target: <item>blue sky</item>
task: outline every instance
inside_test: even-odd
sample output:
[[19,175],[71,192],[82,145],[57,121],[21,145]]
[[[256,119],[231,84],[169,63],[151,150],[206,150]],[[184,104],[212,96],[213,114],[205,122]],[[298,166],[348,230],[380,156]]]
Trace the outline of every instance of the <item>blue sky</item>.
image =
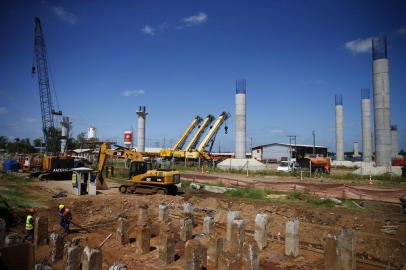
[[44,30],[51,70],[60,108],[73,122],[73,136],[95,124],[99,137],[122,139],[123,131],[137,127],[136,111],[139,105],[145,105],[149,113],[147,121],[147,146],[162,145],[165,137],[166,147],[177,138],[195,115],[219,114],[227,110],[232,116],[228,122],[229,132],[226,136],[223,131],[218,134],[214,150],[234,150],[234,105],[235,79],[243,78],[247,79],[247,147],[252,136],[253,145],[275,142],[287,142],[286,134],[297,135],[298,143],[312,143],[312,129],[316,130],[317,144],[326,145],[334,152],[334,94],[343,94],[345,125],[345,150],[349,152],[353,141],[361,141],[360,117],[360,88],[372,88],[370,37],[388,36],[392,110],[391,121],[398,125],[400,148],[406,148],[406,88],[406,1],[79,1],[6,1],[0,2],[0,134],[12,137],[41,137],[40,107],[36,77],[32,77],[34,16],[40,16]]

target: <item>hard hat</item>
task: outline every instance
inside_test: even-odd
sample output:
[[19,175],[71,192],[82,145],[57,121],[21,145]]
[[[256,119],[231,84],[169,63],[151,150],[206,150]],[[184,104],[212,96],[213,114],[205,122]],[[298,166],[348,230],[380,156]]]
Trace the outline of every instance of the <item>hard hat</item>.
[[62,204],[59,205],[59,210],[61,210],[66,207]]
[[32,214],[36,211],[32,208],[28,208],[30,209],[27,209],[27,213]]

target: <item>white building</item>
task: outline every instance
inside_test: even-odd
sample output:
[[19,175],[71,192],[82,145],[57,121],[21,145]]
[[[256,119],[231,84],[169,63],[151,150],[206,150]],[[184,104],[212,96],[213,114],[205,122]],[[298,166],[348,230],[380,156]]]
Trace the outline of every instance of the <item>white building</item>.
[[[295,159],[297,151],[297,158],[301,158],[309,156],[313,154],[313,145],[293,144],[292,145],[283,143],[272,143],[264,145],[257,146],[252,148],[252,158],[256,159],[260,161],[276,162],[280,162],[282,160],[288,160],[290,157]],[[314,146],[315,154],[318,156],[327,156],[327,147],[323,146]]]

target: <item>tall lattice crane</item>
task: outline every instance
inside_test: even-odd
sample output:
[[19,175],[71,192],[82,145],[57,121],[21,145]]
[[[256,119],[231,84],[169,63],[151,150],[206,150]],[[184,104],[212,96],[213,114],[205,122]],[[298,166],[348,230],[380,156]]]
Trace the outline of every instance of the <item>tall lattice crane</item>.
[[37,16],[35,19],[35,35],[34,44],[35,62],[32,68],[32,74],[37,73],[39,90],[42,120],[42,125],[44,140],[45,142],[46,152],[56,153],[58,148],[58,140],[59,138],[57,129],[55,128],[54,119],[54,115],[62,115],[62,111],[55,112],[53,108],[52,98],[50,86],[50,82],[48,73],[48,69],[47,56],[45,42],[40,20]]

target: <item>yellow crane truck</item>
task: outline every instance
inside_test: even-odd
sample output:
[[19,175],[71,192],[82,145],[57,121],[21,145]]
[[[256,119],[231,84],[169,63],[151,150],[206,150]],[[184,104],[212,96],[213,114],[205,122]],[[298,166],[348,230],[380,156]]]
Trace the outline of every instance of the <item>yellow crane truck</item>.
[[127,163],[130,162],[129,179],[129,185],[120,185],[119,190],[122,193],[133,193],[138,192],[157,193],[173,195],[176,195],[178,191],[176,184],[180,184],[180,175],[179,171],[162,169],[152,169],[152,163],[145,160],[141,153],[125,148],[110,149],[110,145],[104,142],[100,147],[97,169],[96,182],[97,180],[97,189],[108,189],[107,184],[104,180],[102,174],[107,157],[113,157],[125,159]]

